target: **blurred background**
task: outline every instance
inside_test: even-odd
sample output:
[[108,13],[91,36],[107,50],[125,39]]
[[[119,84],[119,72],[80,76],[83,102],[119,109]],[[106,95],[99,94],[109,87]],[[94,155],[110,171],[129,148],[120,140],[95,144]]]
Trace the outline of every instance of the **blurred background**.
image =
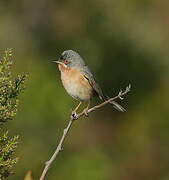
[[[118,112],[109,105],[90,114],[88,118],[83,118],[75,122],[64,144],[64,150],[56,159],[47,175],[47,180],[113,180],[169,180],[169,174],[169,75],[169,47],[169,1],[151,0],[92,0],[71,0],[54,0],[48,1],[20,0],[14,1],[0,0],[0,52],[9,47],[14,48],[14,61],[13,74],[19,74],[25,72],[29,73],[26,90],[20,98],[19,110],[15,119],[7,124],[10,135],[20,134],[20,144],[17,151],[19,161],[15,167],[15,174],[7,179],[12,180],[22,180],[28,170],[32,170],[33,176],[39,178],[45,163],[53,153],[62,135],[62,131],[68,123],[71,111],[79,103],[67,94],[60,81],[60,74],[56,65],[51,62],[57,59],[64,50],[71,49],[79,52],[96,76],[98,81],[108,95],[116,96],[120,89],[124,89],[131,82],[132,90],[121,103],[128,111],[124,113]],[[93,101],[93,105],[100,102],[97,98]]]

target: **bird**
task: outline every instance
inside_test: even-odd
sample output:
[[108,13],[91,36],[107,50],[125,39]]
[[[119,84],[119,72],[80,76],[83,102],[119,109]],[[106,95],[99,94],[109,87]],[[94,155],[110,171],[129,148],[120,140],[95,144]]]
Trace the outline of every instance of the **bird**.
[[[87,112],[90,106],[91,101],[92,97],[96,94],[102,101],[106,101],[110,98],[104,93],[102,89],[97,82],[95,76],[91,71],[81,56],[76,52],[72,50],[65,50],[61,55],[57,61],[53,61],[53,62],[58,64],[58,67],[61,73],[61,80],[64,87],[69,95],[80,102],[72,112],[72,116],[76,114],[76,112],[84,101],[88,101],[88,105],[87,106],[84,110],[84,112],[87,116]],[[111,104],[119,111],[123,112],[126,110],[120,105],[114,101],[110,101],[110,105]]]

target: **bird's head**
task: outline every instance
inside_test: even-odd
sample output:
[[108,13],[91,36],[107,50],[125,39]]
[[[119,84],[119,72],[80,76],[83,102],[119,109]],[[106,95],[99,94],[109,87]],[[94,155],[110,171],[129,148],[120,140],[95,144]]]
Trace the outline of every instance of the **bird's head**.
[[60,57],[58,61],[54,61],[54,62],[59,64],[60,65],[64,66],[66,68],[80,68],[84,66],[85,64],[83,60],[80,55],[76,52],[72,50],[67,50],[63,52]]

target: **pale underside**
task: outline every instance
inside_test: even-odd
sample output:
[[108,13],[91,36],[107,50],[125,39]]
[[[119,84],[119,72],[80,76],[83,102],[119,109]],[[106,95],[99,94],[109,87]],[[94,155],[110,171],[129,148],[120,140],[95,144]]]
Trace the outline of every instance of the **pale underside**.
[[59,64],[59,68],[61,72],[61,79],[64,87],[68,93],[70,95],[74,98],[81,101],[82,99],[82,101],[86,100],[90,100],[93,94],[93,89],[86,78],[77,70],[68,68],[61,64]]

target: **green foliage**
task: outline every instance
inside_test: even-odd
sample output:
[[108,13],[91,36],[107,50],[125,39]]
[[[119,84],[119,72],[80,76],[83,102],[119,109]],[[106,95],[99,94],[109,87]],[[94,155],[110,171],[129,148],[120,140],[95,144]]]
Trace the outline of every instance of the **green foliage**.
[[12,80],[10,69],[10,68],[12,64],[11,55],[12,57],[12,52],[10,49],[6,51],[4,56],[3,57],[0,62],[0,106],[0,124],[12,119],[16,114],[18,103],[18,96],[20,93],[25,87],[24,88],[24,84],[26,77],[26,75],[18,75],[18,77],[14,80]]
[[1,128],[0,137],[0,179],[4,179],[9,176],[12,172],[11,170],[13,166],[17,161],[17,158],[13,156],[14,153],[17,147],[18,141],[19,136],[15,136],[11,139],[8,135],[8,131],[2,130],[2,125],[9,120],[12,120],[16,114],[18,105],[18,97],[25,87],[24,84],[26,79],[26,75],[20,75],[16,77],[13,81],[10,69],[12,64],[12,58],[11,60],[12,55],[12,51],[13,50],[9,49],[7,51],[6,49],[4,56],[1,58],[0,63],[0,124]]
[[0,150],[1,148],[0,153],[0,179],[4,179],[10,175],[11,173],[11,169],[15,163],[16,163],[18,158],[14,158],[13,156],[13,152],[14,153],[18,143],[18,136],[14,136],[13,138],[9,138],[8,135],[8,131],[6,132],[5,133],[1,135],[0,140]]

